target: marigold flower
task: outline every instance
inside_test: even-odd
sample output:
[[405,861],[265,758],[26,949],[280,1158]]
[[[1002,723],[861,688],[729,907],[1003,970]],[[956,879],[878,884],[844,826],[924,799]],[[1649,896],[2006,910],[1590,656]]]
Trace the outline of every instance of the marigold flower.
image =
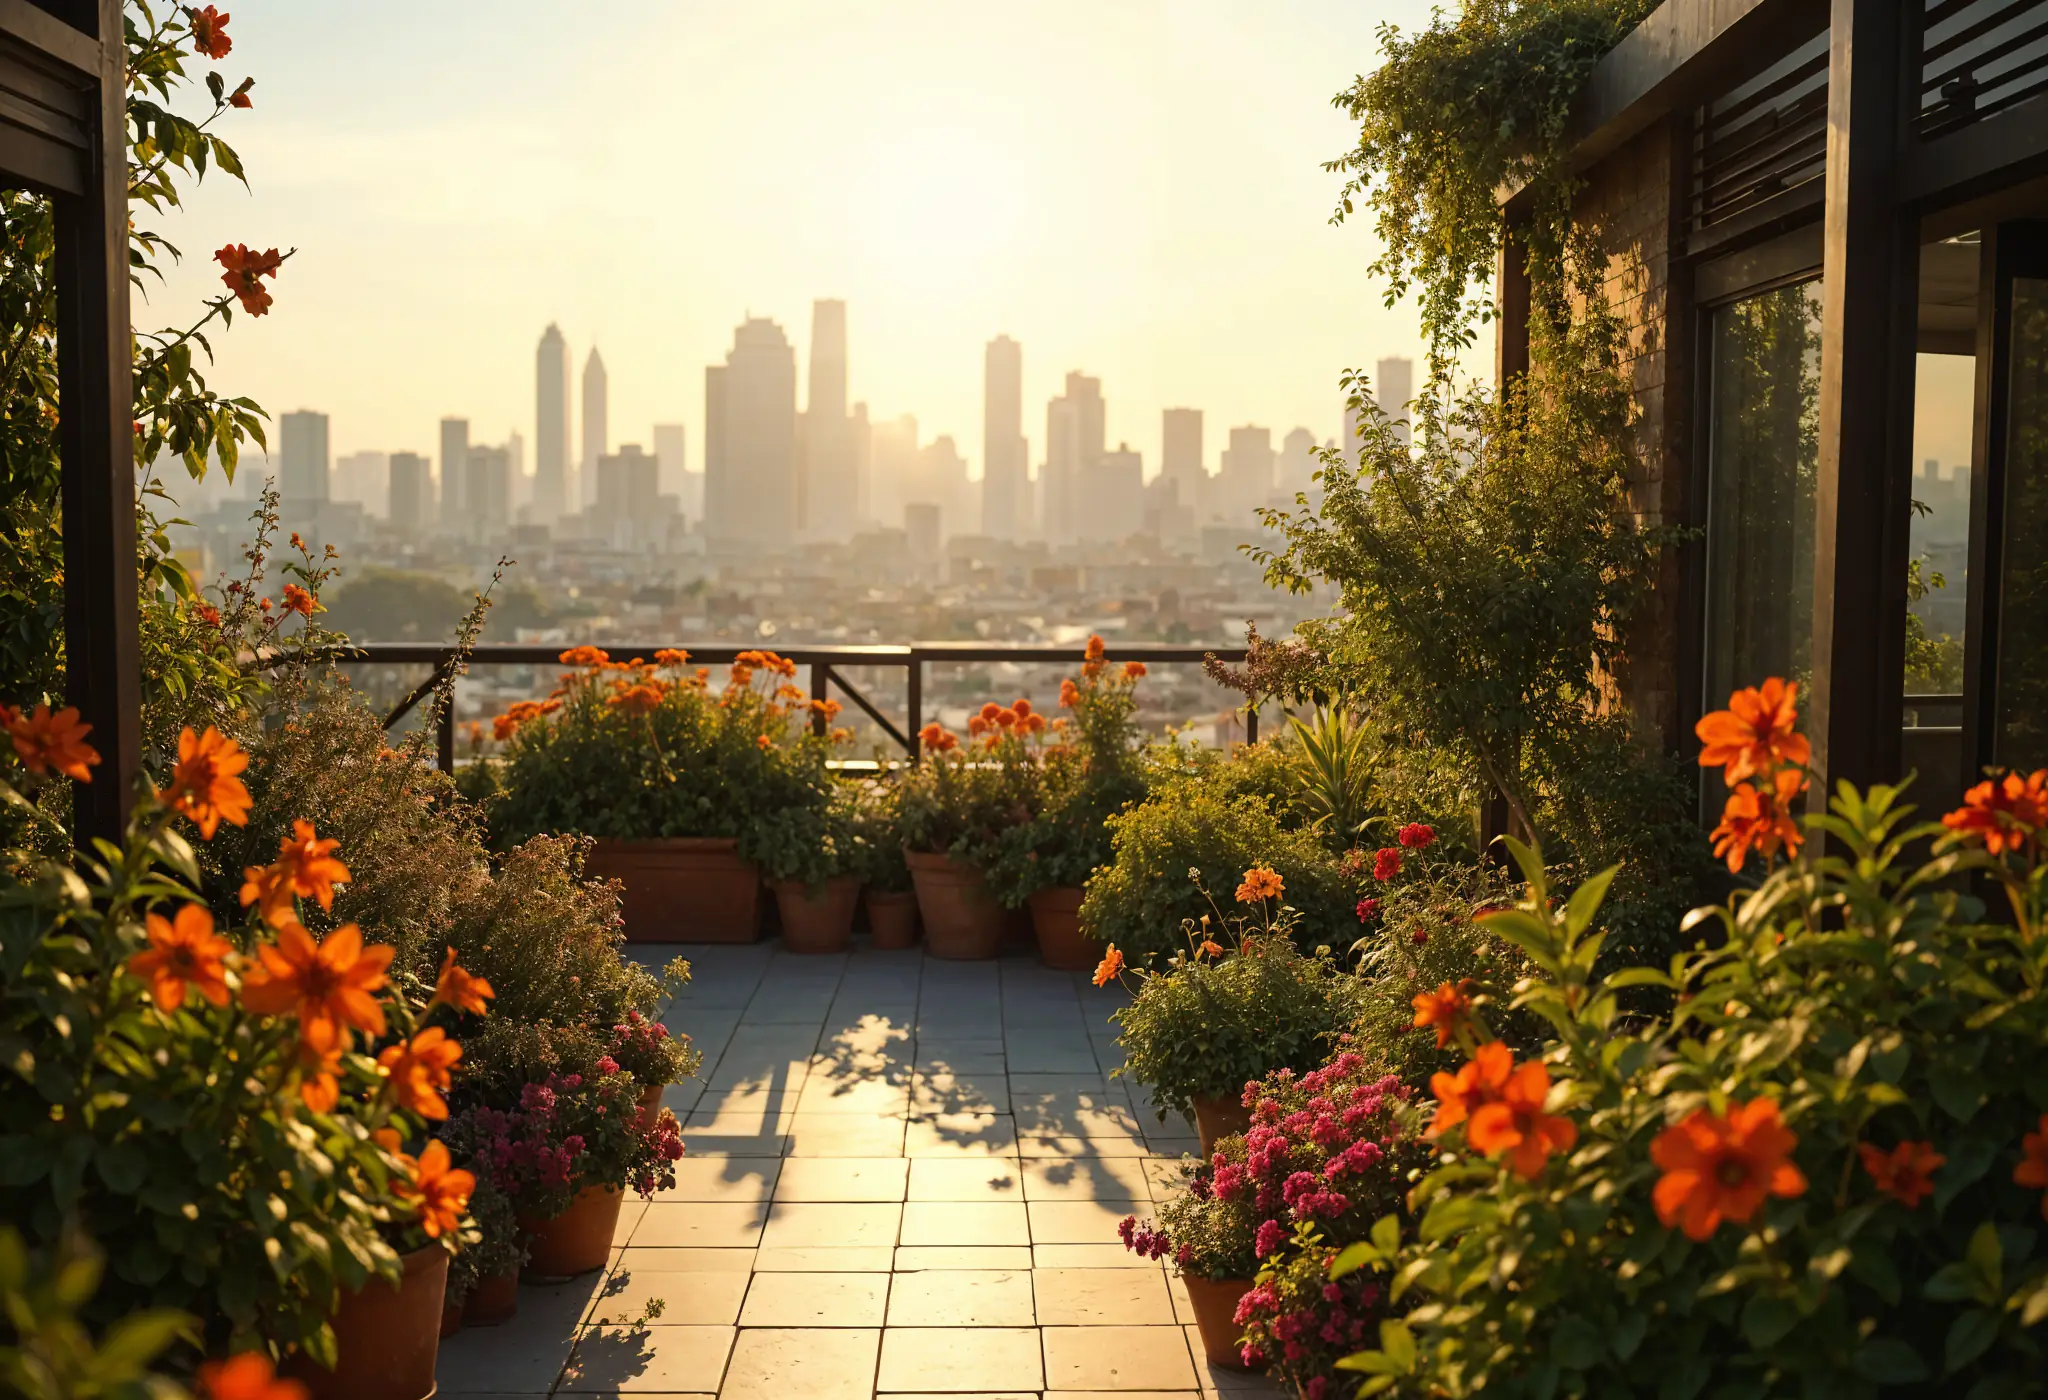
[[1709,834],[1716,857],[1725,857],[1730,873],[1739,873],[1752,850],[1760,852],[1768,863],[1782,848],[1788,858],[1796,853],[1805,837],[1791,815],[1794,804],[1807,783],[1801,769],[1779,769],[1772,777],[1770,791],[1761,792],[1751,783],[1743,782],[1728,796],[1720,824]]
[[129,973],[148,985],[158,1010],[168,1014],[182,1008],[189,990],[217,1006],[226,1005],[230,993],[225,977],[225,960],[234,946],[216,933],[213,915],[204,905],[194,902],[183,905],[171,920],[152,912],[144,918],[149,947],[132,955],[126,962]]
[[968,725],[968,732],[970,737],[980,737],[988,731],[988,723],[979,713],[969,716]]
[[756,736],[756,744],[758,748],[765,751],[773,747],[773,740],[766,734],[760,734]]
[[2022,1142],[2022,1160],[2014,1169],[2012,1179],[2014,1183],[2026,1188],[2044,1190],[2041,1209],[2044,1220],[2048,1220],[2048,1112],[2040,1116],[2038,1131],[2024,1135]]
[[1059,703],[1062,708],[1073,708],[1078,704],[1080,697],[1080,689],[1071,678],[1062,678],[1059,695]]
[[2041,828],[2048,825],[2048,768],[2022,778],[2013,772],[1979,782],[1965,793],[1963,806],[1944,815],[1942,823],[1962,839],[1980,841],[1988,853],[1995,856],[2022,849],[2035,841]]
[[1267,867],[1259,866],[1246,871],[1235,895],[1237,902],[1248,904],[1281,897],[1284,891],[1284,881],[1278,873]]
[[430,1239],[457,1232],[475,1185],[475,1177],[471,1172],[453,1167],[449,1153],[444,1143],[435,1138],[429,1141],[412,1168],[412,1180],[395,1186],[394,1193],[402,1199],[413,1201],[422,1228]]
[[1122,673],[1125,679],[1134,680],[1145,677],[1148,673],[1146,665],[1142,661],[1131,660],[1123,664]]
[[221,280],[234,294],[247,314],[253,317],[264,315],[272,304],[272,298],[260,281],[264,277],[276,278],[283,259],[276,247],[259,254],[242,244],[228,244],[218,250],[214,256],[225,270]]
[[690,660],[690,655],[686,650],[665,648],[657,650],[653,658],[657,666],[681,668]]
[[601,668],[609,664],[610,658],[606,651],[591,645],[580,645],[560,653],[557,660],[562,664],[587,669]]
[[271,1359],[260,1351],[244,1351],[224,1360],[207,1361],[199,1366],[197,1374],[202,1400],[307,1400],[310,1392],[301,1381],[276,1377]]
[[1858,1152],[1863,1166],[1880,1190],[1911,1210],[1935,1190],[1931,1174],[1947,1161],[1944,1155],[1934,1151],[1931,1142],[1908,1141],[1901,1141],[1889,1152],[1870,1143],[1858,1143]]
[[251,799],[239,775],[248,767],[248,758],[235,742],[210,726],[199,736],[189,726],[180,733],[178,757],[169,786],[156,794],[168,807],[195,822],[204,838],[211,840],[223,820],[235,825],[246,825]]
[[232,48],[232,40],[225,31],[231,15],[221,12],[213,5],[209,4],[202,9],[188,9],[191,38],[196,52],[216,61],[226,57]]
[[781,685],[775,692],[775,699],[791,703],[802,702],[806,700],[805,693],[798,687],[791,685]]
[[94,726],[80,722],[80,711],[71,706],[52,713],[47,704],[38,703],[32,714],[25,715],[9,706],[0,708],[16,754],[29,773],[40,775],[53,770],[82,783],[91,781],[90,766],[101,762],[98,752],[83,740]]
[[221,614],[217,608],[210,604],[202,603],[195,606],[193,610],[194,614],[199,620],[207,625],[217,628],[221,626],[222,620]]
[[462,1047],[437,1026],[431,1026],[416,1034],[408,1044],[389,1046],[379,1054],[378,1061],[392,1084],[396,1101],[402,1108],[428,1119],[446,1119],[449,1111],[440,1093],[450,1087],[452,1066],[462,1057]]
[[934,720],[928,723],[919,730],[919,741],[922,749],[934,752],[944,752],[957,748],[958,738]]
[[1047,728],[1047,721],[1044,715],[1034,712],[1024,717],[1024,728],[1029,732],[1035,734],[1044,732]]
[[295,819],[292,836],[280,838],[278,860],[268,867],[247,867],[239,898],[244,908],[257,903],[263,920],[275,924],[295,921],[294,900],[302,898],[315,899],[323,910],[332,909],[334,886],[350,880],[348,868],[331,854],[339,845],[339,840],[317,838],[313,823]]
[[645,715],[659,708],[664,697],[664,689],[654,682],[641,682],[624,688],[607,697],[607,705],[629,715]]
[[1708,714],[1696,723],[1696,733],[1704,745],[1698,762],[1701,767],[1723,767],[1725,782],[1731,786],[1780,764],[1806,765],[1812,756],[1808,740],[1796,731],[1797,717],[1796,703],[1797,685],[1772,676],[1757,688],[1740,688],[1730,695],[1729,708]]
[[1035,713],[1029,698],[1019,697],[1008,707],[1021,719],[1027,719]]
[[1105,955],[1099,963],[1093,975],[1093,984],[1099,988],[1120,975],[1126,965],[1123,953],[1113,944],[1107,946]]
[[1666,1228],[1677,1226],[1693,1241],[1707,1240],[1724,1221],[1745,1224],[1753,1218],[1768,1196],[1795,1198],[1807,1191],[1806,1179],[1789,1157],[1798,1137],[1783,1125],[1777,1101],[1766,1096],[1731,1106],[1725,1117],[1702,1107],[1658,1135],[1651,1145],[1652,1160],[1664,1173],[1653,1190],[1653,1205]]
[[981,719],[986,723],[994,723],[1003,707],[992,701],[984,703],[978,712]]
[[1431,1077],[1431,1092],[1438,1102],[1438,1108],[1426,1135],[1434,1137],[1468,1119],[1475,1110],[1500,1099],[1514,1070],[1513,1052],[1503,1042],[1493,1041],[1480,1046],[1471,1060],[1454,1074],[1438,1072]]
[[1423,823],[1410,823],[1401,827],[1396,835],[1400,847],[1411,849],[1423,849],[1435,842],[1436,834],[1430,825]]
[[1091,634],[1085,645],[1084,652],[1084,659],[1093,661],[1102,659],[1106,651],[1106,645],[1102,637],[1098,634]]
[[1013,710],[1006,707],[999,709],[994,717],[993,722],[998,729],[1010,729],[1016,726],[1019,718]]
[[495,996],[489,980],[471,974],[457,965],[457,950],[450,946],[439,971],[435,992],[427,1005],[429,1010],[436,1005],[446,1005],[471,1014],[485,1015],[485,1001]]
[[286,610],[310,618],[319,607],[310,591],[296,584],[286,584],[283,590],[282,607]]
[[343,1045],[350,1028],[381,1036],[385,1029],[384,1013],[374,993],[387,985],[386,971],[395,951],[389,944],[364,946],[359,928],[353,923],[343,925],[317,944],[299,924],[281,927],[276,941],[256,948],[258,964],[243,981],[242,1002],[257,1014],[295,1014],[302,1024],[302,1034],[317,1034],[321,1028],[338,1028]]
[[1433,992],[1421,993],[1412,998],[1411,1004],[1417,1013],[1411,1027],[1418,1029],[1435,1026],[1438,1049],[1446,1048],[1456,1033],[1470,1017],[1473,1003],[1465,988],[1468,984],[1455,985],[1446,980]]
[[1567,1118],[1542,1111],[1551,1087],[1548,1071],[1540,1062],[1530,1060],[1515,1067],[1496,1101],[1485,1104],[1472,1111],[1466,1137],[1473,1149],[1491,1156],[1505,1151],[1510,1168],[1527,1181],[1540,1175],[1550,1155],[1571,1150],[1577,1139],[1576,1123]]
[[809,710],[813,715],[820,716],[828,722],[837,717],[842,711],[843,707],[840,703],[830,699],[817,699],[809,702]]
[[1403,868],[1404,852],[1399,846],[1380,849],[1376,852],[1373,869],[1373,875],[1376,880],[1383,882],[1390,881],[1398,876]]

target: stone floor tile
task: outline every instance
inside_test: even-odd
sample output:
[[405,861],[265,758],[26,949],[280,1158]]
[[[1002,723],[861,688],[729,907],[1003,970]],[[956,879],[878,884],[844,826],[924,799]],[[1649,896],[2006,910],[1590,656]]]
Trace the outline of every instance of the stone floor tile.
[[920,1037],[916,1045],[915,1064],[920,1073],[949,1073],[961,1076],[1005,1076],[1007,1072],[1007,1058],[1002,1052],[1000,1041],[984,1044],[976,1042],[953,1045],[936,1044]]
[[1033,1271],[1037,1320],[1043,1326],[1160,1326],[1180,1323],[1164,1274],[1156,1270],[1113,1268],[1041,1268]]
[[710,1272],[736,1272],[744,1275],[754,1267],[755,1250],[745,1248],[629,1247],[615,1252],[611,1273],[615,1275],[624,1270],[640,1269],[658,1273],[703,1271]]
[[902,1155],[906,1125],[902,1118],[833,1113],[798,1113],[788,1123],[788,1155],[808,1157],[869,1157]]
[[1009,1070],[1013,1073],[1092,1074],[1100,1072],[1101,1065],[1083,1037],[1077,1042],[1009,1041],[1006,1046],[1006,1056]]
[[914,1157],[960,1157],[1017,1156],[1017,1140],[1014,1120],[1007,1115],[987,1113],[958,1113],[916,1117],[909,1122],[904,1144],[904,1155]]
[[1021,1201],[970,1202],[908,1201],[903,1207],[902,1230],[899,1243],[908,1246],[962,1245],[1019,1246],[1031,1244],[1026,1208]]
[[1009,1099],[1006,1077],[999,1071],[976,1073],[941,1068],[918,1071],[909,1099],[912,1110],[921,1115],[961,1113],[995,1113],[1008,1111]]
[[495,1393],[547,1395],[573,1352],[577,1328],[573,1325],[551,1330],[509,1325],[466,1329],[440,1343],[437,1361],[437,1378],[441,1393],[450,1395]]
[[759,1272],[890,1272],[896,1250],[888,1245],[864,1246],[788,1247],[763,1249],[757,1252],[753,1268]]
[[909,1160],[907,1199],[914,1201],[1014,1201],[1025,1197],[1016,1159],[991,1157],[922,1157]]
[[1200,1400],[1201,1392],[1194,1390],[1180,1391],[1046,1391],[1042,1400]]
[[901,1157],[860,1158],[816,1157],[794,1157],[786,1159],[773,1198],[778,1202],[901,1202],[905,1197],[909,1160]]
[[699,1122],[708,1125],[729,1121],[747,1120],[758,1124],[771,1116],[784,1116],[797,1110],[801,1087],[755,1084],[743,1087],[709,1088],[700,1097],[685,1123]]
[[[1041,1400],[1037,1392],[972,1392],[945,1395],[943,1400]],[[938,1400],[938,1396],[931,1394],[907,1394],[883,1392],[878,1394],[875,1400]]]
[[1016,1390],[1037,1392],[1043,1385],[1043,1372],[1039,1333],[1036,1328],[891,1328],[884,1330],[876,1389],[889,1392],[950,1393]]
[[638,1329],[607,1327],[587,1329],[579,1339],[556,1394],[714,1393],[719,1386],[734,1339],[734,1328],[727,1326],[682,1326]]
[[1041,1244],[1032,1246],[1034,1268],[1143,1268],[1159,1270],[1157,1261],[1148,1260],[1123,1247],[1121,1243],[1095,1244]]
[[697,1104],[705,1091],[705,1081],[696,1077],[682,1082],[664,1086],[660,1098],[661,1106],[669,1109],[679,1120],[686,1119],[689,1113]]
[[863,1074],[857,1077],[813,1071],[795,1105],[799,1113],[806,1116],[819,1114],[906,1115],[910,1098],[909,1074],[904,1074],[903,1082],[897,1083]]
[[756,1139],[786,1135],[791,1131],[795,1113],[795,1098],[785,1095],[735,1101],[728,1107],[717,1094],[709,1094],[682,1123],[687,1145],[698,1137]]
[[876,1330],[847,1328],[743,1329],[734,1347],[721,1393],[722,1400],[867,1400],[873,1393],[877,1353],[882,1335]]
[[1017,1141],[1017,1154],[1024,1158],[1067,1158],[1085,1160],[1100,1158],[1143,1158],[1155,1153],[1144,1139],[1134,1134],[1127,1135],[1107,1130],[1099,1133],[1079,1134],[1044,1131],[1027,1131],[1020,1129]]
[[634,1230],[625,1238],[629,1247],[753,1248],[760,1243],[763,1226],[770,1209],[766,1204],[748,1203],[665,1202],[648,1205]]
[[1032,1252],[1028,1247],[1012,1246],[910,1246],[895,1250],[894,1268],[899,1273],[927,1270],[1029,1270],[1032,1266]]
[[1143,1202],[1152,1199],[1144,1159],[1095,1157],[1080,1159],[1034,1158],[1022,1164],[1023,1193],[1027,1202],[1104,1200]]
[[706,1094],[726,1093],[742,1089],[783,1091],[792,1094],[799,1093],[811,1069],[810,1058],[812,1050],[807,1040],[753,1051],[744,1051],[728,1048],[703,1079]]
[[[659,1269],[636,1262],[614,1269],[585,1314],[588,1323],[628,1326],[641,1319],[656,1299],[662,1304],[660,1315],[646,1320],[650,1327],[689,1326],[733,1326],[738,1320],[750,1275],[741,1269]],[[530,1325],[521,1311],[521,1325]]]
[[1029,1270],[935,1270],[895,1274],[891,1283],[886,1320],[890,1327],[1022,1327],[1036,1324],[1031,1277]]
[[674,1164],[675,1185],[656,1192],[654,1203],[757,1203],[769,1199],[783,1166],[782,1158],[696,1158],[687,1156]]
[[690,1126],[686,1123],[684,1130],[688,1157],[700,1159],[756,1158],[779,1158],[786,1153],[789,1142],[789,1132],[779,1127],[743,1130],[730,1127]]
[[1047,1387],[1065,1390],[1190,1390],[1198,1387],[1184,1331],[1175,1325],[1147,1326],[1046,1327],[1042,1330]]
[[893,1202],[841,1203],[781,1202],[771,1204],[761,1245],[773,1248],[798,1247],[839,1247],[897,1244],[903,1206]]
[[1150,1212],[1150,1203],[1126,1199],[1121,1201],[1034,1201],[1027,1204],[1032,1242],[1036,1244],[1086,1244],[1119,1242],[1117,1233],[1120,1222],[1133,1214],[1144,1215]]
[[1153,1199],[1163,1203],[1186,1188],[1187,1177],[1183,1169],[1183,1158],[1178,1156],[1168,1157],[1155,1157],[1144,1160],[1143,1170],[1150,1187]]
[[856,1327],[873,1328],[882,1326],[891,1283],[890,1276],[879,1272],[776,1272],[754,1274],[738,1319],[741,1327]]
[[1219,1367],[1209,1363],[1197,1328],[1190,1323],[1182,1328],[1190,1350],[1190,1357],[1205,1396],[1220,1394],[1230,1396],[1235,1400],[1248,1400],[1252,1396],[1282,1396],[1290,1392],[1265,1373]]

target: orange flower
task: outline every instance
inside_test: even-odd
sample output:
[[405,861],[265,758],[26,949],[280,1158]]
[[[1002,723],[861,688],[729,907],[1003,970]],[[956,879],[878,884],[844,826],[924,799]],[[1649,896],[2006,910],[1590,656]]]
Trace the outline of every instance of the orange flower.
[[380,1036],[386,1028],[383,1011],[374,993],[387,985],[386,970],[396,950],[388,945],[364,946],[358,926],[346,923],[317,945],[303,928],[295,924],[281,928],[276,943],[260,945],[256,951],[259,964],[244,980],[242,999],[247,1008],[259,1014],[296,1014],[302,1024],[302,1035],[318,1035],[327,1029],[339,1028],[343,1045],[350,1028]]
[[1083,659],[1091,661],[1099,661],[1104,657],[1106,650],[1106,645],[1102,637],[1097,634],[1091,634],[1085,646]]
[[232,41],[225,31],[231,15],[217,11],[215,6],[209,4],[202,9],[189,10],[190,31],[195,51],[218,62],[231,51]]
[[266,276],[275,279],[283,259],[275,247],[260,255],[244,245],[230,243],[218,250],[214,256],[225,270],[221,280],[234,294],[247,314],[257,316],[265,315],[273,299],[260,280]]
[[1418,994],[1410,1001],[1416,1013],[1412,1028],[1436,1027],[1437,1048],[1444,1049],[1471,1015],[1472,1002],[1463,984],[1455,986],[1446,980],[1436,991]]
[[320,1113],[332,1113],[338,1103],[340,1062],[344,1048],[339,1031],[330,1024],[304,1026],[298,1048],[300,1098],[309,1111]]
[[660,649],[655,652],[654,660],[658,666],[669,667],[681,667],[689,661],[690,655],[687,651],[678,649]]
[[764,734],[756,735],[756,741],[757,747],[764,751],[771,748],[773,741],[768,735]]
[[589,669],[602,667],[608,664],[610,660],[608,653],[601,649],[588,645],[581,645],[565,651],[559,655],[558,659],[561,664]]
[[842,711],[843,707],[840,703],[828,698],[812,700],[808,706],[813,715],[820,716],[828,722],[837,717]]
[[453,1169],[445,1143],[431,1139],[412,1168],[412,1181],[396,1185],[393,1192],[402,1199],[415,1201],[420,1223],[428,1237],[437,1239],[458,1230],[475,1184],[475,1175],[465,1170]]
[[319,608],[310,591],[296,584],[286,584],[283,590],[282,605],[285,610],[298,613],[308,618]]
[[1576,1125],[1572,1120],[1542,1111],[1551,1087],[1548,1072],[1540,1062],[1530,1061],[1515,1067],[1496,1101],[1481,1105],[1471,1113],[1466,1139],[1473,1149],[1491,1156],[1505,1151],[1510,1168],[1525,1180],[1532,1180],[1541,1173],[1550,1155],[1570,1150],[1576,1141]]
[[999,708],[992,722],[1000,729],[1008,729],[1013,728],[1017,725],[1019,718],[1015,711],[1006,708]]
[[1911,1210],[1934,1191],[1932,1173],[1946,1162],[1945,1156],[1934,1151],[1931,1142],[1900,1141],[1889,1153],[1871,1143],[1858,1143],[1858,1152],[1864,1167],[1879,1189]]
[[[2048,1112],[2040,1116],[2038,1131],[2024,1135],[2022,1142],[2022,1161],[2015,1167],[2012,1178],[2014,1183],[2023,1187],[2048,1191]],[[2044,1219],[2048,1219],[2048,1194],[2044,1194],[2040,1208]]]
[[280,839],[279,859],[268,867],[247,867],[239,898],[244,907],[260,903],[261,918],[275,925],[295,921],[294,900],[301,898],[316,899],[323,911],[332,909],[334,885],[347,882],[351,876],[346,866],[330,854],[340,845],[337,839],[317,839],[313,823],[295,819],[293,836]]
[[1146,665],[1140,661],[1133,660],[1125,662],[1122,668],[1122,673],[1125,679],[1134,680],[1145,677],[1148,673]]
[[924,749],[939,752],[950,750],[957,746],[958,739],[937,722],[933,721],[923,726],[919,731],[920,746]]
[[1030,717],[1035,712],[1029,698],[1019,697],[1009,708],[1021,719]]
[[254,83],[253,78],[245,78],[242,83],[230,96],[228,100],[230,106],[239,109],[251,109],[254,105],[249,95]]
[[448,1005],[458,1010],[478,1015],[486,1014],[485,1001],[495,996],[491,984],[484,978],[472,975],[457,965],[457,951],[449,947],[439,972],[435,991],[428,1004],[429,1011],[436,1005]]
[[1078,702],[1080,698],[1079,688],[1071,678],[1062,678],[1059,696],[1059,705],[1064,708],[1073,708]]
[[1024,727],[1029,733],[1043,733],[1047,727],[1046,717],[1041,714],[1033,713],[1024,717]]
[[301,1381],[276,1377],[272,1361],[265,1353],[246,1350],[225,1360],[207,1361],[200,1366],[197,1374],[202,1400],[308,1400],[309,1391]]
[[248,758],[234,741],[210,727],[200,736],[187,726],[179,738],[179,755],[168,787],[156,794],[167,806],[191,819],[198,826],[203,837],[210,840],[223,820],[235,825],[246,825],[251,799],[239,775],[248,768]]
[[1124,956],[1114,944],[1110,944],[1093,975],[1093,984],[1098,987],[1103,986],[1120,975],[1125,966]]
[[2024,779],[2014,772],[1980,782],[1966,792],[1963,806],[1943,816],[1943,824],[1963,838],[1980,840],[1988,853],[1996,856],[2031,845],[2041,828],[2048,825],[2048,769],[2036,771]]
[[981,737],[988,729],[988,723],[979,713],[969,716],[968,725],[968,732],[971,737]]
[[461,1044],[449,1038],[439,1026],[432,1026],[420,1032],[406,1045],[388,1047],[379,1054],[378,1061],[392,1083],[396,1100],[400,1106],[425,1118],[444,1119],[448,1116],[447,1105],[440,1095],[451,1083],[451,1067],[461,1059]]
[[80,712],[73,706],[52,713],[47,704],[38,704],[32,714],[25,716],[11,707],[0,707],[16,753],[26,769],[37,776],[52,770],[81,782],[90,782],[89,766],[101,762],[98,752],[83,741],[93,726],[80,722]]
[[1770,791],[1760,792],[1752,783],[1743,782],[1728,796],[1720,824],[1710,833],[1715,856],[1724,856],[1731,874],[1742,870],[1751,850],[1757,850],[1769,863],[1782,847],[1788,858],[1795,854],[1805,838],[1791,814],[1794,803],[1807,784],[1801,770],[1788,768],[1775,772]]
[[147,914],[145,924],[150,947],[129,957],[127,971],[150,986],[151,995],[160,1011],[171,1013],[183,1006],[188,989],[216,1006],[226,1005],[230,993],[225,977],[225,959],[233,950],[233,944],[216,934],[213,916],[203,904],[186,903],[170,921],[155,913]]
[[1476,1109],[1500,1100],[1514,1069],[1513,1053],[1503,1042],[1493,1041],[1479,1047],[1473,1058],[1454,1075],[1442,1072],[1432,1075],[1431,1091],[1438,1102],[1438,1108],[1426,1135],[1434,1137],[1468,1119]]
[[1812,755],[1807,739],[1795,731],[1797,685],[1772,676],[1759,688],[1743,688],[1731,694],[1728,709],[1709,714],[1696,723],[1696,734],[1705,745],[1698,761],[1701,767],[1723,766],[1725,781],[1731,786],[1779,764],[1806,765]]
[[1767,1096],[1732,1106],[1725,1117],[1702,1108],[1658,1135],[1651,1146],[1651,1158],[1664,1173],[1653,1190],[1653,1201],[1660,1220],[1667,1227],[1679,1226],[1694,1241],[1706,1241],[1724,1221],[1747,1224],[1769,1196],[1795,1198],[1807,1191],[1806,1179],[1789,1157],[1798,1137],[1783,1125],[1777,1102]]
[[1236,893],[1237,902],[1248,904],[1281,897],[1284,891],[1284,882],[1279,874],[1267,867],[1259,866],[1246,871]]
[[642,715],[650,713],[659,707],[664,697],[664,690],[658,683],[642,682],[617,691],[607,698],[607,705],[630,715]]
[[1220,958],[1224,952],[1223,947],[1213,940],[1205,939],[1199,946],[1197,950],[1197,957],[1205,957]]

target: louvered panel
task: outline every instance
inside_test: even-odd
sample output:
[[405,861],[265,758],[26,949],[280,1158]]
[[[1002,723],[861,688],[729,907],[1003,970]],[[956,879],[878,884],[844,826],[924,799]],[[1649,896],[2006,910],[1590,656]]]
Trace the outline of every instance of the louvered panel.
[[1987,117],[2048,90],[2048,0],[1920,0],[1925,6],[1921,53],[1919,133],[1931,137]]
[[1822,178],[1825,160],[1828,48],[1825,31],[1696,111],[1690,217],[1693,231],[1704,232]]
[[63,70],[13,37],[0,32],[0,172],[0,183],[20,183],[64,194],[82,193],[90,166],[89,98]]

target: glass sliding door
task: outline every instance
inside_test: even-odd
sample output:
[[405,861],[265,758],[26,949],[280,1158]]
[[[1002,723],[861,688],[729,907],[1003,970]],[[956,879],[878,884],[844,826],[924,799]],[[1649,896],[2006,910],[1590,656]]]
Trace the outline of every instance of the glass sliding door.
[[2015,276],[2010,283],[2010,329],[2006,354],[2008,391],[2005,440],[1994,696],[1992,706],[1991,761],[2024,772],[2048,766],[2048,276]]

